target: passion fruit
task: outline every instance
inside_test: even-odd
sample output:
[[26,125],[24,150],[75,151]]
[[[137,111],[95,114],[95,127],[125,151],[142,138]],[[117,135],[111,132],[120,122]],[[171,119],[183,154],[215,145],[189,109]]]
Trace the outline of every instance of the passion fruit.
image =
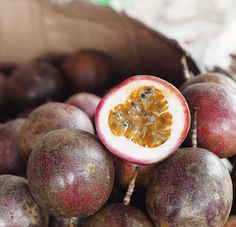
[[24,109],[28,108],[35,107],[48,101],[49,100],[54,100],[58,101],[62,99],[65,90],[64,86],[63,81],[58,70],[50,64],[43,62],[35,62],[22,66],[16,69],[10,77],[7,84],[8,86],[7,93],[10,100],[13,106],[19,109]]
[[96,129],[99,137],[104,145],[114,154],[119,157],[138,164],[145,164],[154,163],[162,160],[174,152],[180,146],[187,134],[190,126],[190,115],[188,106],[184,98],[178,90],[171,84],[157,77],[144,75],[130,77],[107,93],[102,99],[97,108],[95,120]]
[[48,226],[48,216],[36,203],[32,197],[30,193],[27,180],[21,177],[10,175],[0,175],[0,218],[1,216],[0,222],[0,226],[29,227],[35,226],[46,227]]
[[114,179],[114,166],[111,158],[107,153],[105,149],[97,140],[93,135],[87,132],[74,129],[59,129],[45,134],[33,151],[28,161],[27,174],[30,190],[37,203],[49,213],[54,216],[75,217],[84,217],[93,214],[102,207],[107,200],[112,190]]
[[137,178],[135,182],[135,185],[141,187],[146,188],[150,183],[152,179],[154,170],[156,169],[156,165],[155,164],[143,165],[139,165],[114,157],[113,160],[114,160],[115,168],[115,179],[116,183],[124,187],[128,187],[130,182],[134,176],[135,174],[136,168],[138,168],[138,173]]
[[223,85],[236,92],[236,85],[235,81],[234,81],[229,77],[221,73],[213,72],[208,72],[206,73],[197,75],[197,76],[190,77],[186,82],[181,85],[180,90],[181,92],[189,86],[196,83],[208,82],[212,82],[214,83]]
[[127,206],[123,204],[119,203],[115,203],[106,206],[98,212],[93,216],[89,217],[82,225],[82,227],[106,227],[110,226],[115,227],[138,227],[136,226],[143,227],[151,227],[153,226],[151,222],[147,216],[138,209],[132,206]]
[[218,155],[219,157],[224,158],[232,156],[236,153],[236,133],[235,135],[236,127],[236,93],[233,92],[226,87],[222,85],[214,83],[204,82],[206,83],[198,83],[188,86],[183,92],[192,113],[196,110],[197,132],[198,143],[199,147],[201,147],[211,151]]
[[155,174],[154,179],[147,192],[146,203],[149,214],[156,226],[181,226],[186,227],[190,226],[199,227],[222,227],[228,219],[232,203],[232,182],[228,171],[216,155],[204,149],[198,148],[182,148],[161,164]]
[[51,102],[40,106],[31,112],[25,122],[22,128],[19,138],[19,146],[20,150],[24,157],[28,160],[30,154],[37,143],[41,138],[45,134],[50,131],[57,129],[64,128],[75,128],[84,130],[94,134],[94,131],[92,123],[86,114],[81,110],[71,105],[57,102]]
[[75,106],[84,111],[93,122],[95,114],[95,113],[97,106],[101,99],[101,98],[96,95],[91,93],[81,92],[82,93],[78,93],[70,97],[70,98],[65,102],[71,105]]
[[108,88],[111,79],[112,79],[111,75],[112,71],[111,67],[110,58],[104,53],[100,51],[94,50],[89,50],[87,49],[76,52],[67,58],[63,63],[62,67],[67,77],[69,82],[70,82],[71,88],[74,92],[92,92],[96,94],[100,94]]
[[19,133],[23,125],[25,120],[23,119],[16,119],[1,125],[0,126],[0,174],[14,174],[19,175],[23,174],[26,169],[26,164],[18,149],[17,144],[17,139],[19,135]]

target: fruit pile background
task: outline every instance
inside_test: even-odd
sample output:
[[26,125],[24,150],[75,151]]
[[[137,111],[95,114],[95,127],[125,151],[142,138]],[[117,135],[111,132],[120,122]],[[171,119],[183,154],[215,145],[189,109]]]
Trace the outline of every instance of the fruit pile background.
[[[119,152],[114,152],[109,143],[114,140],[101,130],[107,119],[101,113],[107,101],[114,103],[115,91],[122,91],[122,87],[131,81],[135,83],[139,80],[127,71],[123,72],[123,65],[109,53],[93,48],[76,49],[71,53],[46,53],[24,64],[0,63],[0,226],[112,226],[116,227],[131,226],[231,226],[224,223],[235,223],[236,207],[234,194],[236,175],[235,159],[236,151],[236,91],[234,46],[224,53],[229,62],[222,64],[193,61],[186,51],[160,34],[166,45],[177,52],[181,57],[168,56],[182,78],[173,79],[173,74],[155,72],[151,65],[132,71],[147,75],[152,70],[154,76],[164,79],[158,82],[150,76],[140,81],[141,86],[148,78],[156,86],[169,84],[166,80],[178,88],[171,88],[176,101],[185,100],[177,103],[177,110],[185,112],[182,123],[187,125],[180,133],[175,133],[181,143],[181,148],[172,151],[171,146],[164,150],[162,157],[148,164],[140,156],[133,160],[126,156],[127,151],[119,150],[122,144],[115,144]],[[230,32],[231,27],[226,33],[222,32],[214,42],[221,42]],[[121,92],[122,97],[127,97],[132,91],[132,85],[125,93]],[[196,48],[194,40],[186,40],[190,47]],[[165,97],[166,88],[162,91]],[[213,48],[209,45],[208,52]],[[144,152],[149,152],[146,146]]]

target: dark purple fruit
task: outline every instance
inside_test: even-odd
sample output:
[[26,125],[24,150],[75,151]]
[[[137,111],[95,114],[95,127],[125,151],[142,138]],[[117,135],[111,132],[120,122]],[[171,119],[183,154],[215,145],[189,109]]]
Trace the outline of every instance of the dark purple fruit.
[[20,67],[14,71],[8,81],[8,95],[11,101],[13,106],[20,109],[24,109],[37,106],[50,100],[61,100],[64,94],[64,86],[63,81],[60,74],[56,68],[51,65],[44,62],[35,62],[24,66]]
[[207,150],[199,148],[184,148],[178,150],[176,153],[159,166],[158,170],[155,174],[154,179],[147,192],[146,204],[149,213],[153,221],[156,226],[180,226],[203,227],[210,227],[223,226],[228,219],[232,203],[232,182],[228,171],[217,156]]
[[63,69],[71,85],[72,90],[75,92],[91,92],[96,94],[100,94],[108,88],[109,82],[111,78],[111,73],[110,59],[106,55],[101,52],[93,50],[84,50],[75,53],[66,59],[63,64]]
[[26,169],[26,164],[21,155],[18,149],[17,144],[17,139],[19,135],[19,133],[23,125],[25,120],[23,119],[15,119],[4,124],[0,125],[0,174],[12,174],[21,175]]
[[209,73],[202,74],[189,78],[186,82],[181,85],[180,90],[181,92],[189,86],[193,84],[205,82],[212,82],[218,84],[220,84],[228,88],[228,89],[235,90],[236,92],[236,85],[235,81],[234,81],[229,77],[223,74],[215,72],[207,72]]
[[67,103],[71,105],[75,106],[80,109],[84,111],[89,117],[93,122],[97,106],[101,99],[101,98],[91,93],[81,92],[82,93],[78,93],[70,97],[66,102]]
[[151,227],[153,226],[150,220],[141,211],[136,208],[132,206],[127,206],[123,204],[117,203],[113,204],[111,204],[106,206],[95,214],[95,215],[88,218],[82,225],[82,227],[134,227]]
[[236,154],[236,93],[232,91],[225,86],[219,84],[206,82],[204,83],[197,83],[187,87],[183,92],[190,109],[192,113],[196,110],[197,132],[198,146],[209,150],[213,152],[222,158],[230,157]]
[[114,178],[114,168],[112,160],[104,148],[96,139],[93,135],[84,131],[73,129],[61,129],[50,132],[43,137],[33,151],[28,161],[27,176],[31,192],[38,204],[50,214],[54,216],[75,217],[84,217],[93,214],[102,207],[107,200],[112,190]]
[[30,193],[27,180],[21,177],[10,175],[1,175],[0,178],[0,226],[5,227],[48,227],[48,216],[36,203],[32,197]]
[[71,105],[57,102],[52,102],[43,105],[32,111],[26,120],[21,131],[21,134],[19,138],[19,144],[20,150],[25,158],[28,159],[30,154],[37,143],[44,134],[53,130],[63,128],[75,128],[87,131],[91,133],[94,133],[93,125],[88,117],[84,112],[77,108]]
[[138,168],[138,173],[135,185],[138,186],[146,188],[150,183],[153,176],[153,173],[156,167],[157,166],[153,164],[147,165],[137,165],[128,161],[116,158],[114,158],[115,168],[116,175],[115,176],[116,183],[124,187],[128,187],[128,186],[130,182],[134,176],[136,168]]

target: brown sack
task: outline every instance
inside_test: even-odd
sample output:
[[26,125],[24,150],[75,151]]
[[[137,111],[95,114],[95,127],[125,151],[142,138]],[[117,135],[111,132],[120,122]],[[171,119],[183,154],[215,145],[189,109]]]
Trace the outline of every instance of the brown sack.
[[[75,3],[64,5],[51,5],[45,1],[37,0],[0,0],[0,63],[23,63],[31,60],[45,53],[69,53],[79,49],[92,48],[103,51],[115,58],[124,69],[123,74],[135,74],[140,73],[157,75],[169,81],[178,87],[183,80],[182,67],[180,63],[181,57],[186,54],[185,52],[177,43],[150,29],[141,23],[128,17],[127,15],[118,13],[108,7],[99,6],[82,3]],[[193,72],[198,72],[198,68],[191,58],[189,60],[190,67]]]

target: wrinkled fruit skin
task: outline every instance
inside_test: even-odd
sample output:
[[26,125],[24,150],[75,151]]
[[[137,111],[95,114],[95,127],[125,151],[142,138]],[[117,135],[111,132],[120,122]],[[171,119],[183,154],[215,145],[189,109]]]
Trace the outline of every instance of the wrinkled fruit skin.
[[27,175],[31,192],[38,204],[46,210],[50,214],[54,216],[75,217],[84,217],[93,214],[102,207],[107,200],[111,192],[114,180],[114,164],[104,148],[96,139],[92,134],[83,131],[72,129],[61,129],[50,132],[44,136],[32,153],[28,162]]
[[17,144],[17,138],[25,120],[23,119],[15,119],[4,124],[0,125],[0,174],[14,174],[18,175],[23,174],[26,169],[26,164],[18,149]]
[[88,117],[84,112],[77,108],[68,104],[60,103],[56,102],[52,102],[43,105],[39,107],[32,112],[31,112],[29,116],[26,120],[21,131],[21,134],[19,138],[19,144],[20,150],[25,158],[28,159],[33,149],[42,136],[48,132],[54,130],[62,128],[75,128],[87,131],[94,134],[94,131],[92,123]]
[[1,220],[0,225],[3,227],[13,226],[16,227],[48,227],[48,216],[36,203],[32,197],[30,193],[27,180],[21,177],[10,175],[0,175],[0,214]]
[[17,106],[18,109],[24,109],[37,106],[46,102],[49,100],[59,100],[63,97],[65,88],[60,74],[56,68],[51,65],[44,62],[36,62],[20,67],[14,71],[8,81],[7,85],[8,89],[8,95],[11,101],[12,105]]
[[124,187],[127,187],[134,176],[136,168],[137,166],[138,168],[138,174],[136,180],[135,185],[138,186],[145,188],[149,185],[152,179],[155,168],[156,170],[156,165],[152,164],[148,165],[137,165],[132,163],[125,160],[119,159],[115,157],[114,156],[115,170],[116,174],[115,177],[116,183]]
[[236,152],[236,94],[232,93],[229,89],[220,85],[212,83],[200,83],[189,86],[182,92],[185,97],[192,113],[194,109],[196,109],[197,115],[197,132],[198,146],[209,150],[213,152],[222,158],[233,156]]
[[101,99],[101,98],[91,93],[88,93],[82,92],[77,94],[76,94],[70,97],[66,102],[67,103],[71,105],[75,106],[80,109],[84,111],[93,122],[97,106]]
[[236,83],[229,77],[223,74],[215,72],[209,72],[207,73],[198,75],[190,78],[185,82],[183,83],[179,89],[181,92],[189,86],[193,84],[205,82],[212,82],[218,84],[220,84],[224,86],[233,91],[236,91]]
[[229,215],[232,203],[232,183],[228,171],[217,156],[206,150],[199,148],[184,148],[178,150],[175,154],[165,161],[159,168],[152,183],[147,192],[146,202],[148,211],[153,221],[156,226],[179,226],[187,227],[191,226],[198,227],[222,227],[225,223]]
[[84,51],[77,52],[72,55],[65,60],[62,66],[63,70],[67,76],[69,82],[70,82],[72,90],[75,92],[92,92],[96,94],[101,94],[104,90],[108,88],[109,80],[111,76],[111,72],[110,59],[104,54],[100,52],[93,50],[82,50]]
[[114,227],[138,227],[136,226],[143,227],[151,227],[153,226],[151,222],[141,211],[136,208],[131,206],[127,206],[123,204],[117,203],[113,204],[108,205],[101,210],[93,216],[89,217],[82,226],[83,227]]

